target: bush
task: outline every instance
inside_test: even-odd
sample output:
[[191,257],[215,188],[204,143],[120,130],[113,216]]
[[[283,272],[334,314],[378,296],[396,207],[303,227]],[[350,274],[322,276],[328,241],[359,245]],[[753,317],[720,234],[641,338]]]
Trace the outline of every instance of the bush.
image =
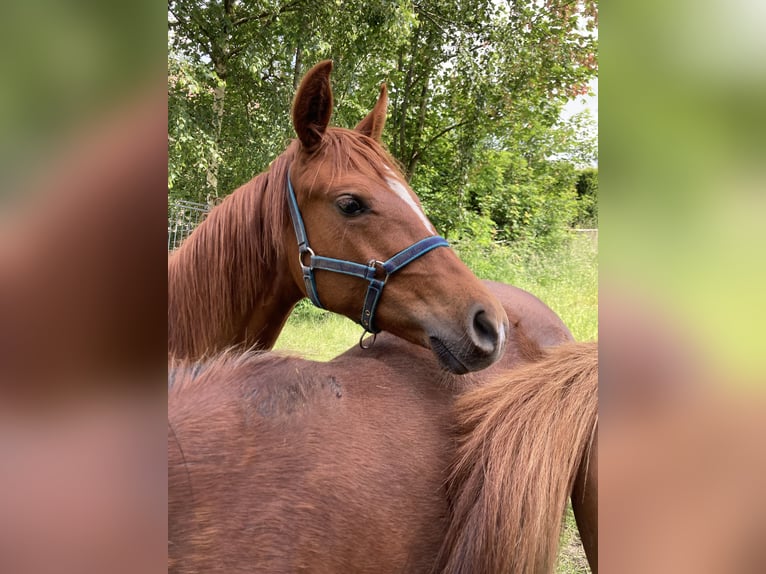
[[578,176],[576,184],[577,198],[577,216],[574,224],[580,227],[594,228],[598,227],[598,168],[589,168],[581,171]]
[[571,164],[565,162],[545,161],[532,166],[523,155],[505,151],[489,150],[477,162],[477,167],[469,176],[468,185],[469,209],[492,221],[495,227],[494,239],[506,242],[524,242],[539,250],[546,250],[561,244],[565,239],[567,229],[576,216],[577,210],[575,185],[577,175]]

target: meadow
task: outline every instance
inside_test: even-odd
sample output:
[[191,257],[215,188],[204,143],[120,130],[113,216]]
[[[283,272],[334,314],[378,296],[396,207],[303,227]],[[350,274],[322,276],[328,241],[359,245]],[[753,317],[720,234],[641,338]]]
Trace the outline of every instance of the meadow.
[[[556,312],[570,329],[576,339],[580,341],[596,340],[598,333],[598,304],[597,235],[575,233],[569,240],[556,249],[541,254],[531,245],[478,245],[467,242],[458,242],[453,245],[461,258],[479,277],[515,285],[536,295]],[[347,318],[314,308],[308,300],[304,300],[295,308],[274,349],[293,352],[315,360],[329,360],[357,343],[361,334],[361,327]],[[556,574],[586,574],[589,570],[580,543],[571,509],[567,509]]]

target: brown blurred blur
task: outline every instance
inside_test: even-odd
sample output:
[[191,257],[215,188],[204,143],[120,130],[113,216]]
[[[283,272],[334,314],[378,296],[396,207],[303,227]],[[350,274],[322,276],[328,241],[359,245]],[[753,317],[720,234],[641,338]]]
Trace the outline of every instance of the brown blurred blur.
[[143,93],[110,113],[88,123],[63,143],[59,153],[30,177],[24,191],[3,214],[0,235],[0,363],[0,392],[43,402],[85,387],[101,390],[110,384],[157,385],[165,373],[165,258],[166,108],[163,92]]
[[166,6],[151,2],[56,2],[32,0],[5,4],[0,19],[0,63],[5,77],[0,85],[0,571],[4,574],[97,574],[165,571],[166,534],[165,383],[165,270],[167,154],[165,81]]
[[115,393],[109,398],[81,397],[77,403],[69,401],[65,407],[34,414],[15,412],[5,403],[0,408],[0,572],[18,574],[114,574],[157,573],[166,571],[166,447],[160,438],[165,425],[165,404],[146,397]]
[[60,146],[54,157],[29,177],[23,193],[15,191],[12,204],[3,212],[0,236],[0,508],[0,573],[83,573],[164,571],[166,534],[165,411],[165,266],[166,108],[163,90],[144,90],[97,119],[90,118]]
[[762,446],[766,431],[765,403],[763,395],[747,392],[748,386],[734,384],[729,373],[718,372],[675,316],[658,302],[623,290],[619,295],[602,284],[600,312],[600,359],[599,483],[600,565],[603,572],[697,574],[763,572],[766,556],[766,532],[761,525],[766,511],[766,449]]

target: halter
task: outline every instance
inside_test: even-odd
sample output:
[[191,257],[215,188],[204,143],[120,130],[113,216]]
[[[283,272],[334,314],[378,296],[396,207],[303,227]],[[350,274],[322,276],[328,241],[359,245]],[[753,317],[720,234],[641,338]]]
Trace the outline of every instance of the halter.
[[[288,172],[287,181],[289,209],[298,244],[299,258],[307,295],[315,306],[323,308],[319,298],[313,270],[318,269],[359,277],[369,282],[359,323],[364,329],[360,342],[361,348],[366,348],[361,341],[368,332],[376,335],[381,331],[373,325],[376,308],[387,280],[394,273],[430,251],[439,247],[449,247],[449,243],[442,236],[430,236],[419,241],[404,249],[385,261],[371,260],[365,265],[349,261],[320,256],[316,255],[309,245],[305,227],[298,205],[294,190]],[[306,256],[309,256],[308,265],[304,264]]]

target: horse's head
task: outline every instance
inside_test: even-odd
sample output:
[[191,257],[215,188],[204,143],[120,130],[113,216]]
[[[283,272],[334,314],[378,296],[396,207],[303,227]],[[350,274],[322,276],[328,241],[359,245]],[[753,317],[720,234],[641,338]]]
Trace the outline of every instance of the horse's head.
[[[330,61],[318,64],[304,77],[293,104],[293,120],[298,142],[289,177],[297,201],[292,220],[303,218],[309,250],[288,248],[291,274],[304,293],[326,308],[361,322],[370,331],[385,330],[420,345],[432,348],[444,368],[460,373],[486,368],[502,355],[509,320],[500,304],[483,285],[440,238],[391,157],[380,144],[388,100],[385,84],[372,111],[352,130],[328,127],[333,101],[329,78],[332,66]],[[331,263],[326,267],[329,258],[352,264]],[[413,246],[393,261],[391,257]]]

